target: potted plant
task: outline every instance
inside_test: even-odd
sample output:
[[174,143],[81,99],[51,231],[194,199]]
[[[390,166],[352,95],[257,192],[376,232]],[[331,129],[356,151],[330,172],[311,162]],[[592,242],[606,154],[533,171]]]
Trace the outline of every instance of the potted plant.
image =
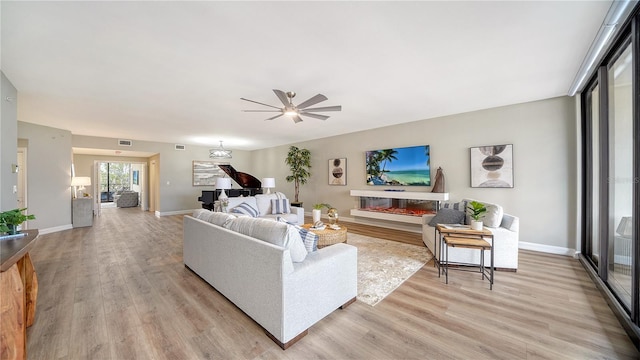
[[326,203],[317,203],[319,204],[314,204],[312,212],[313,222],[314,224],[319,221],[320,221],[321,217],[321,210],[326,207],[327,209],[331,209],[331,205]]
[[470,216],[473,220],[471,222],[471,230],[483,230],[483,222],[479,220],[481,217],[487,210],[484,204],[476,201],[471,201],[468,205],[467,209],[470,211]]
[[26,215],[22,213],[27,209],[25,208],[19,208],[0,213],[0,233],[9,233],[10,235],[14,235],[18,233],[18,227],[24,222],[28,220],[34,220],[36,216],[32,215]]
[[294,201],[292,205],[302,206],[302,204],[299,200],[299,192],[300,186],[306,183],[311,175],[310,171],[311,165],[311,155],[309,149],[301,149],[295,146],[291,146],[284,162],[290,167],[291,174],[286,177],[287,182],[294,182]]

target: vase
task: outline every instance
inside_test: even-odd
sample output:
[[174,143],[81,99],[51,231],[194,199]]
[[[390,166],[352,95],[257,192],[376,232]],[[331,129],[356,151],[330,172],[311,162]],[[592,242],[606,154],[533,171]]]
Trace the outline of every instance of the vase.
[[321,210],[319,209],[313,209],[312,212],[313,223],[315,224],[316,222],[320,221],[321,217]]
[[481,221],[472,220],[471,223],[471,229],[474,230],[482,230],[483,228],[483,222]]
[[334,208],[332,208],[328,210],[328,215],[330,222],[331,225],[336,225],[338,221],[338,210]]

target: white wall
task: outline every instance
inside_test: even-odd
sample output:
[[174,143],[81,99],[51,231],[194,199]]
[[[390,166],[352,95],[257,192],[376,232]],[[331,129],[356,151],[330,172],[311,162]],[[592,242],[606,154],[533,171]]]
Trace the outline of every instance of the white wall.
[[38,228],[42,232],[59,230],[71,227],[71,164],[72,160],[71,141],[71,132],[59,129],[22,122],[18,122],[18,138],[28,140],[27,185],[29,197],[28,212],[37,216],[35,220],[29,222],[29,228]]
[[[13,190],[13,186],[17,184],[17,174],[12,172],[12,164],[17,164],[17,91],[10,81],[5,77],[4,73],[0,72],[0,104],[1,108],[0,133],[0,210],[4,211],[17,208],[17,197]],[[13,100],[7,100],[8,97]]]
[[[300,198],[307,212],[315,202],[329,203],[338,209],[341,217],[349,217],[349,210],[357,205],[356,199],[349,197],[350,189],[373,189],[365,184],[365,151],[383,148],[430,144],[432,175],[440,165],[445,175],[446,190],[453,201],[470,198],[501,204],[506,212],[520,217],[520,241],[568,249],[577,249],[576,228],[577,208],[575,187],[577,183],[575,122],[576,116],[574,100],[568,96],[551,99],[425,120],[294,144],[310,150],[312,154],[312,178],[300,190]],[[470,146],[513,144],[515,186],[511,189],[470,188]],[[283,164],[289,146],[280,146],[252,152],[252,174],[257,177],[276,177],[276,189],[293,198],[293,184],[285,181],[289,169]],[[347,186],[328,186],[328,158],[347,158]],[[406,191],[431,191],[430,187],[410,187]],[[331,126],[331,118],[325,124]]]

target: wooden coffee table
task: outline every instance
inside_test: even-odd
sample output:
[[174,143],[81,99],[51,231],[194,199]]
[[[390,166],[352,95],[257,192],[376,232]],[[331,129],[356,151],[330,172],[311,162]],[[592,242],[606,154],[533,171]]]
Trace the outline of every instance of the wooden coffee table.
[[319,236],[317,247],[321,248],[338,243],[347,243],[347,227],[340,224],[340,229],[336,230],[331,229],[328,225],[324,230],[317,230],[309,229],[314,225],[310,224],[305,224],[301,226]]

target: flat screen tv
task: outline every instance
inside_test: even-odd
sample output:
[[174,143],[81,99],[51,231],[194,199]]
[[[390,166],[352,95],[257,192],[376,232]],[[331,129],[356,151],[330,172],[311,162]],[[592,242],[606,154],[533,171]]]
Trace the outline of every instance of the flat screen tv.
[[368,185],[401,186],[431,186],[430,167],[430,149],[429,145],[424,145],[420,146],[405,147],[366,151],[366,180]]

